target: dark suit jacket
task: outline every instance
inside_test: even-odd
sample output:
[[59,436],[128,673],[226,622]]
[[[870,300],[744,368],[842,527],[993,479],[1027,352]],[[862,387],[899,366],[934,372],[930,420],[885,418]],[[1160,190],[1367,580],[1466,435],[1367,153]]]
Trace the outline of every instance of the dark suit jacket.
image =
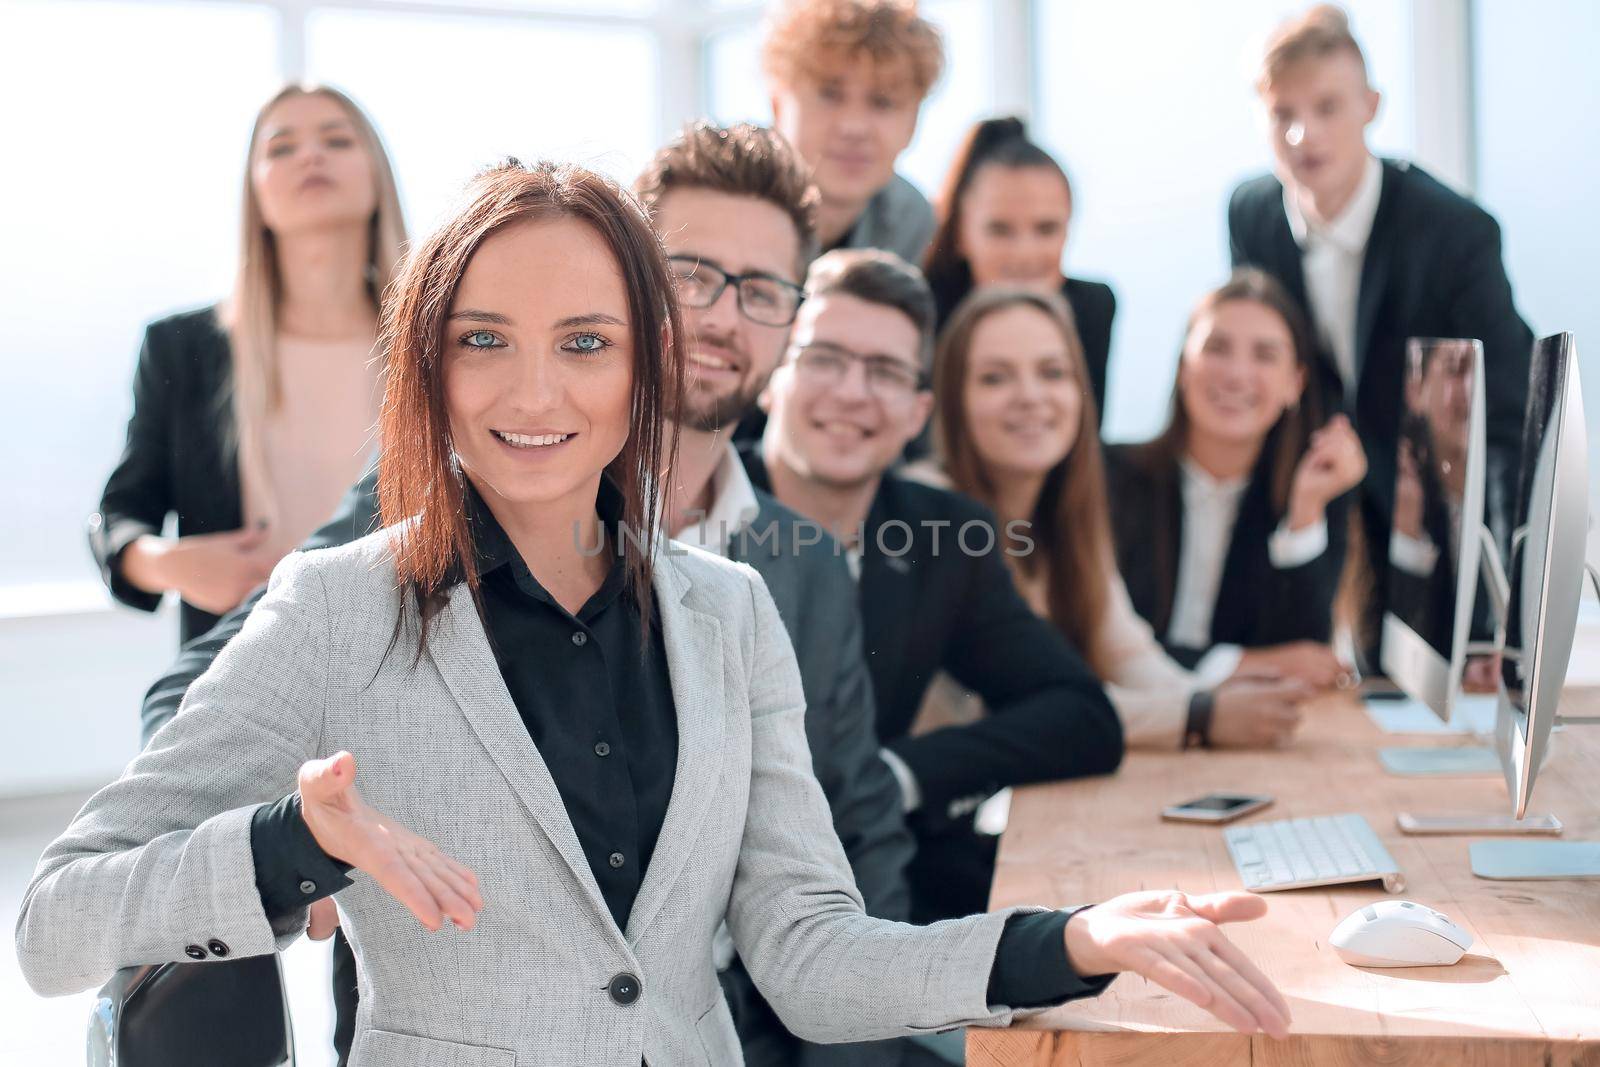
[[[1387,583],[1387,549],[1392,511],[1406,341],[1409,337],[1469,337],[1483,342],[1488,454],[1487,515],[1494,529],[1504,527],[1500,517],[1511,501],[1529,382],[1532,332],[1516,311],[1502,260],[1499,226],[1490,214],[1408,162],[1384,160],[1381,194],[1361,277],[1356,330],[1357,395],[1343,398],[1367,452],[1369,468],[1362,495],[1367,549],[1379,598]],[[1301,253],[1290,232],[1280,180],[1267,174],[1238,186],[1227,209],[1233,264],[1257,266],[1276,276],[1312,317],[1301,266]],[[1343,389],[1331,359],[1323,360],[1323,381],[1328,397],[1340,397]]]
[[[237,467],[222,443],[231,417],[222,398],[231,367],[230,345],[212,307],[166,317],[147,327],[133,382],[133,407],[123,453],[106,484],[98,509],[88,520],[88,542],[102,576],[116,600],[144,611],[156,611],[162,597],[133,587],[120,573],[120,552],[143,534],[159,534],[169,513],[176,512],[179,536],[234,530],[242,523],[242,506]],[[186,641],[210,629],[218,617],[185,603],[180,614],[180,640]]]
[[[1066,277],[1061,292],[1071,309],[1083,347],[1097,411],[1103,424],[1113,319],[1116,311],[1116,301],[1114,291],[1104,283]],[[933,284],[937,313],[937,327],[941,332],[958,304],[972,291],[971,273],[964,265],[956,277]]]
[[[1020,596],[1002,558],[1003,542],[987,552],[964,552],[956,539],[962,528],[975,523],[967,542],[976,551],[987,543],[977,527],[998,528],[990,512],[962,495],[886,475],[868,515],[858,584],[865,646],[878,710],[877,737],[914,772],[924,800],[914,828],[957,819],[967,822],[976,803],[1004,787],[1111,772],[1119,765],[1123,749],[1121,725],[1096,676],[1053,626],[1034,613]],[[942,669],[983,698],[989,714],[976,722],[912,737],[908,733],[930,683]],[[754,450],[745,453],[747,469],[758,488],[771,487],[762,458]]]
[[[1228,643],[1251,647],[1298,640],[1328,641],[1331,636],[1333,606],[1347,552],[1348,495],[1335,500],[1327,509],[1328,547],[1318,558],[1297,567],[1281,570],[1271,563],[1267,543],[1281,520],[1272,507],[1269,482],[1263,462],[1245,492],[1226,555],[1211,627],[1210,644]],[[1184,535],[1181,471],[1175,462],[1153,470],[1138,453],[1139,445],[1107,445],[1105,456],[1113,532],[1118,561],[1135,609],[1147,620],[1169,654],[1185,666],[1194,667],[1210,646],[1195,648],[1173,645],[1165,639],[1172,612],[1177,569]]]

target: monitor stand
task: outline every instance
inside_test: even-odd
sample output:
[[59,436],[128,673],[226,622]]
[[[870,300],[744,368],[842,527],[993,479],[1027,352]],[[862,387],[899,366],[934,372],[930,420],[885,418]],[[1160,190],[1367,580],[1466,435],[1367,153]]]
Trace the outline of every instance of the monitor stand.
[[[1499,775],[1501,770],[1498,758],[1493,748],[1480,746],[1414,747],[1380,749],[1380,762],[1389,773],[1404,776],[1435,776],[1450,777]],[[1499,558],[1498,547],[1487,525],[1480,523],[1477,532],[1480,543],[1480,571],[1490,597],[1496,628],[1493,643],[1479,647],[1469,647],[1470,652],[1498,654],[1504,643],[1504,630],[1509,594],[1509,585]],[[1459,678],[1450,682],[1453,704],[1461,695]],[[1453,723],[1455,716],[1453,707],[1448,723]]]
[[[1475,842],[1469,846],[1472,872],[1478,877],[1495,880],[1600,880],[1600,841],[1559,841],[1499,840]],[[1565,725],[1600,724],[1600,719],[1592,717],[1557,717],[1557,723]],[[1585,562],[1585,572],[1600,594],[1600,569],[1592,559]]]

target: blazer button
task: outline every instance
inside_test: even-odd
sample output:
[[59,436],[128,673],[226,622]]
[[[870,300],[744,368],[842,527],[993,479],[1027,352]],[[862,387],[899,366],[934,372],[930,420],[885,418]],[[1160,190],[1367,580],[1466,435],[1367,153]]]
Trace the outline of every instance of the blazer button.
[[607,742],[601,741],[594,746],[594,751],[597,756],[601,757],[605,757],[609,755],[611,751],[611,747]]
[[205,960],[207,956],[206,950],[197,944],[192,944],[185,947],[184,951],[187,956],[195,960]]
[[584,632],[579,631],[572,634],[571,639],[573,644],[580,647],[584,646],[587,642],[588,638]]
[[207,942],[207,947],[214,956],[218,958],[229,956],[230,950],[226,943],[218,939],[213,939]]
[[617,975],[609,982],[608,990],[611,997],[617,1004],[625,1006],[632,1004],[637,1000],[641,992],[640,982],[634,975],[625,972]]

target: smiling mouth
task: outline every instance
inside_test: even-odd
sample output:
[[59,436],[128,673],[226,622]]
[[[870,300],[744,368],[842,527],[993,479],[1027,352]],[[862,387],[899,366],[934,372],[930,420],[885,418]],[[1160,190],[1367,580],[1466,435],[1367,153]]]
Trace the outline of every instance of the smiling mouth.
[[857,425],[833,420],[826,421],[813,421],[814,430],[834,439],[843,438],[853,441],[867,439],[873,436],[873,432]]
[[1209,393],[1208,398],[1212,405],[1220,410],[1227,412],[1242,412],[1254,410],[1260,404],[1254,396],[1231,394]]
[[549,447],[563,443],[576,436],[576,433],[529,435],[510,433],[496,430],[490,431],[500,440],[513,448],[524,449],[531,449]]
[[1053,431],[1055,427],[1055,422],[1037,421],[1002,424],[1002,428],[1007,432],[1013,434],[1035,436]]
[[698,351],[690,351],[687,355],[687,360],[691,365],[712,370],[732,373],[737,371],[737,366],[729,361],[706,355]]

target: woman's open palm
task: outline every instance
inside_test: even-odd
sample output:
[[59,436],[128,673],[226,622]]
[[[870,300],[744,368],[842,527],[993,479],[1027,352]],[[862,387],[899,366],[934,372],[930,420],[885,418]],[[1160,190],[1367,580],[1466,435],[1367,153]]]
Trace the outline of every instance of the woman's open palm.
[[483,905],[475,874],[423,838],[366,804],[355,787],[356,771],[355,758],[346,751],[329,758],[307,761],[298,773],[303,818],[318,844],[332,857],[366,873],[413,914],[430,931],[438,931],[447,919],[463,930],[471,930]]
[[1069,959],[1078,973],[1085,976],[1125,971],[1136,973],[1203,1008],[1243,1034],[1260,1030],[1279,1040],[1287,1036],[1291,1017],[1287,1004],[1271,982],[1219,929],[1219,924],[1254,920],[1266,914],[1267,903],[1257,895],[1234,892],[1193,897],[1175,890],[1128,893],[1074,914],[1067,927],[1066,940]]

